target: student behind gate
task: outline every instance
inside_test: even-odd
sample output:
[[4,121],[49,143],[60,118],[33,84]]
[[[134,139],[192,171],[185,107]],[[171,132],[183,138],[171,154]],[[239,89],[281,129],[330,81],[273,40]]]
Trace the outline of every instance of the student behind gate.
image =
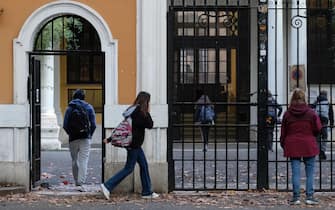
[[318,146],[316,141],[316,137],[319,133],[321,129],[321,123],[319,118],[315,112],[307,105],[304,92],[299,89],[294,90],[288,110],[284,114],[282,122],[280,141],[281,146],[284,150],[284,156],[290,158],[292,173],[293,197],[289,204],[296,205],[300,204],[300,164],[303,160],[305,166],[306,180],[306,198],[305,203],[311,205],[318,204],[318,201],[313,197],[314,193],[314,174],[315,156],[319,154]]
[[327,91],[323,90],[322,90],[317,98],[317,99],[312,105],[312,106],[318,115],[321,121],[322,127],[320,135],[318,135],[319,151],[320,149],[319,159],[322,160],[326,160],[327,158],[326,153],[325,155],[327,145],[328,133],[328,122],[330,123],[330,127],[334,127],[334,117],[332,105],[329,102],[327,96]]
[[202,121],[200,111],[201,113],[201,108],[204,106],[210,106],[214,111],[214,107],[210,99],[209,98],[202,89],[198,89],[196,93],[196,97],[197,99],[195,107],[195,119],[196,123],[200,125],[200,131],[203,143],[203,151],[207,153],[209,140],[209,136],[210,124],[211,126],[214,122],[214,119],[210,120],[203,120]]
[[[146,92],[142,91],[137,96],[132,106],[131,106],[122,114],[126,118],[130,116],[132,120],[132,131],[133,137],[132,141],[131,146],[126,148],[127,152],[127,159],[124,168],[117,173],[112,177],[104,183],[101,184],[101,190],[106,199],[109,200],[111,191],[125,178],[134,171],[136,163],[138,163],[140,167],[140,175],[142,187],[142,198],[156,198],[160,196],[152,190],[151,181],[149,173],[148,163],[147,162],[146,157],[141,147],[144,141],[145,133],[145,129],[152,129],[153,123],[151,116],[149,112],[150,110],[149,106],[150,98],[150,94]],[[110,137],[103,140],[104,143],[108,143],[111,141]]]
[[275,126],[275,125],[278,121],[278,119],[280,116],[282,112],[282,106],[277,103],[276,99],[275,99],[269,89],[268,91],[268,97],[267,101],[268,105],[267,109],[268,109],[266,121],[267,129],[267,147],[269,151],[273,151],[273,134]]
[[[75,182],[75,185],[80,187],[79,190],[82,191],[86,191],[83,185],[86,182],[87,168],[89,156],[91,140],[93,134],[96,128],[96,123],[94,107],[85,101],[85,93],[82,89],[78,89],[73,93],[73,98],[70,102],[67,108],[65,113],[63,127],[66,132],[69,136],[69,144],[70,152],[72,160],[72,171]],[[78,125],[82,125],[88,129],[83,132],[79,134],[76,130]],[[74,117],[76,111],[80,117]],[[80,120],[82,122],[77,122]]]

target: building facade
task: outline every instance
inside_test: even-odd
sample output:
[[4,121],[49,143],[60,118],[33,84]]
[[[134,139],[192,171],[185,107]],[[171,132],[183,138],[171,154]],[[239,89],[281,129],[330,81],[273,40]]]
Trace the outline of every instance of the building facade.
[[[2,72],[2,86],[0,108],[2,114],[0,126],[2,150],[1,161],[1,167],[4,172],[0,176],[1,182],[20,184],[30,188],[30,183],[32,160],[36,160],[38,165],[38,155],[33,154],[36,147],[40,145],[43,149],[55,149],[60,148],[59,133],[64,112],[72,91],[77,88],[84,88],[87,93],[87,100],[94,105],[97,112],[97,122],[103,125],[107,132],[121,120],[121,112],[132,103],[138,91],[143,90],[151,93],[152,113],[155,124],[154,128],[147,136],[144,147],[148,154],[148,159],[153,172],[153,184],[159,176],[159,181],[156,185],[158,190],[165,191],[164,182],[167,178],[166,141],[167,119],[166,86],[166,79],[165,51],[160,49],[166,48],[166,21],[163,17],[166,11],[167,5],[165,1],[76,1],[54,1],[42,0],[31,3],[18,1],[6,2],[1,3],[1,45],[3,49],[1,53],[3,65]],[[106,172],[105,177],[109,176],[123,165],[125,151],[107,146],[105,163],[104,167]],[[36,123],[40,125],[40,136],[36,135],[38,140],[35,145],[30,137],[35,134],[31,126]],[[133,190],[139,181],[131,177],[128,184]],[[36,79],[30,72],[37,72],[36,65],[39,65],[40,80]],[[41,107],[31,107],[31,100]],[[33,68],[32,59],[39,61]],[[34,121],[34,116],[41,116],[41,118]],[[40,86],[33,85],[40,82]],[[28,85],[29,80],[32,84]]]
[[[288,189],[288,180],[274,180],[273,185],[269,184],[269,177],[278,177],[279,171],[269,171],[286,161],[277,157],[273,159],[265,148],[265,119],[267,108],[266,100],[269,89],[285,110],[288,106],[291,91],[296,87],[303,88],[308,94],[308,101],[312,102],[322,88],[328,91],[331,104],[335,95],[333,89],[333,47],[334,2],[329,0],[294,0],[290,1],[278,0],[124,0],[120,1],[66,0],[35,0],[29,3],[18,0],[0,2],[0,57],[2,65],[0,83],[0,170],[0,182],[24,185],[28,191],[40,175],[40,149],[60,149],[62,134],[62,118],[73,91],[78,88],[86,89],[87,99],[94,107],[97,113],[97,121],[101,126],[101,137],[107,136],[119,122],[123,110],[131,104],[137,93],[142,90],[151,93],[151,111],[155,128],[147,132],[144,148],[148,158],[154,190],[161,192],[177,189],[183,190],[273,188]],[[217,120],[211,129],[209,150],[214,154],[208,156],[199,149],[202,143],[194,112],[196,94],[199,89],[207,92],[215,106]],[[125,151],[108,145],[102,149],[104,178],[109,177],[123,166],[126,155]],[[117,190],[136,191],[140,190],[140,178],[131,174]],[[281,152],[278,142],[278,125],[275,130],[276,155]],[[239,175],[239,167],[249,168],[247,175]],[[233,159],[227,154],[232,145],[235,152]],[[245,184],[240,186],[238,181],[241,176]],[[289,174],[287,164],[283,170]],[[257,173],[257,178],[249,176]],[[320,187],[324,183],[320,177]],[[239,166],[245,162],[247,166]]]

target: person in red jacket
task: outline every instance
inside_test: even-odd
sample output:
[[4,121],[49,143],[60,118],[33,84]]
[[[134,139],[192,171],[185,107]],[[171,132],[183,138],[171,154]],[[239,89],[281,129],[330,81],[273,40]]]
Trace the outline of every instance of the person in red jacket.
[[307,105],[304,91],[296,88],[293,93],[289,107],[283,116],[280,140],[281,146],[284,150],[284,156],[290,158],[292,173],[293,197],[289,204],[296,205],[300,204],[300,164],[302,160],[305,166],[306,180],[306,198],[305,203],[311,205],[318,204],[318,201],[313,197],[314,191],[313,184],[314,186],[314,170],[315,156],[319,155],[319,150],[316,138],[320,132],[322,127],[320,120],[314,110]]

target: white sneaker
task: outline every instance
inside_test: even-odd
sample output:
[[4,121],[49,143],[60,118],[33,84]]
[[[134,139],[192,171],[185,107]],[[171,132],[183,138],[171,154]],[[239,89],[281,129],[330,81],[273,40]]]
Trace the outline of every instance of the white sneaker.
[[154,199],[159,197],[159,194],[158,194],[154,192],[152,194],[148,195],[142,196],[142,198],[147,199]]
[[87,192],[88,191],[86,187],[84,185],[80,185],[79,187],[78,185],[78,191],[83,192]]
[[307,198],[305,202],[307,205],[315,205],[319,204],[319,201],[312,197],[308,198]]
[[106,199],[109,200],[110,198],[110,193],[108,189],[107,189],[103,183],[99,186],[101,187],[101,191]]

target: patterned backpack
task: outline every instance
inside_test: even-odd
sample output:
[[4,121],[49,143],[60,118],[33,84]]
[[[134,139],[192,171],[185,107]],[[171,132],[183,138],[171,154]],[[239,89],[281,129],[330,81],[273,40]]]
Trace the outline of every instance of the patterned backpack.
[[132,142],[132,121],[131,117],[128,117],[122,121],[112,132],[111,136],[109,138],[113,146],[125,148],[130,146]]

